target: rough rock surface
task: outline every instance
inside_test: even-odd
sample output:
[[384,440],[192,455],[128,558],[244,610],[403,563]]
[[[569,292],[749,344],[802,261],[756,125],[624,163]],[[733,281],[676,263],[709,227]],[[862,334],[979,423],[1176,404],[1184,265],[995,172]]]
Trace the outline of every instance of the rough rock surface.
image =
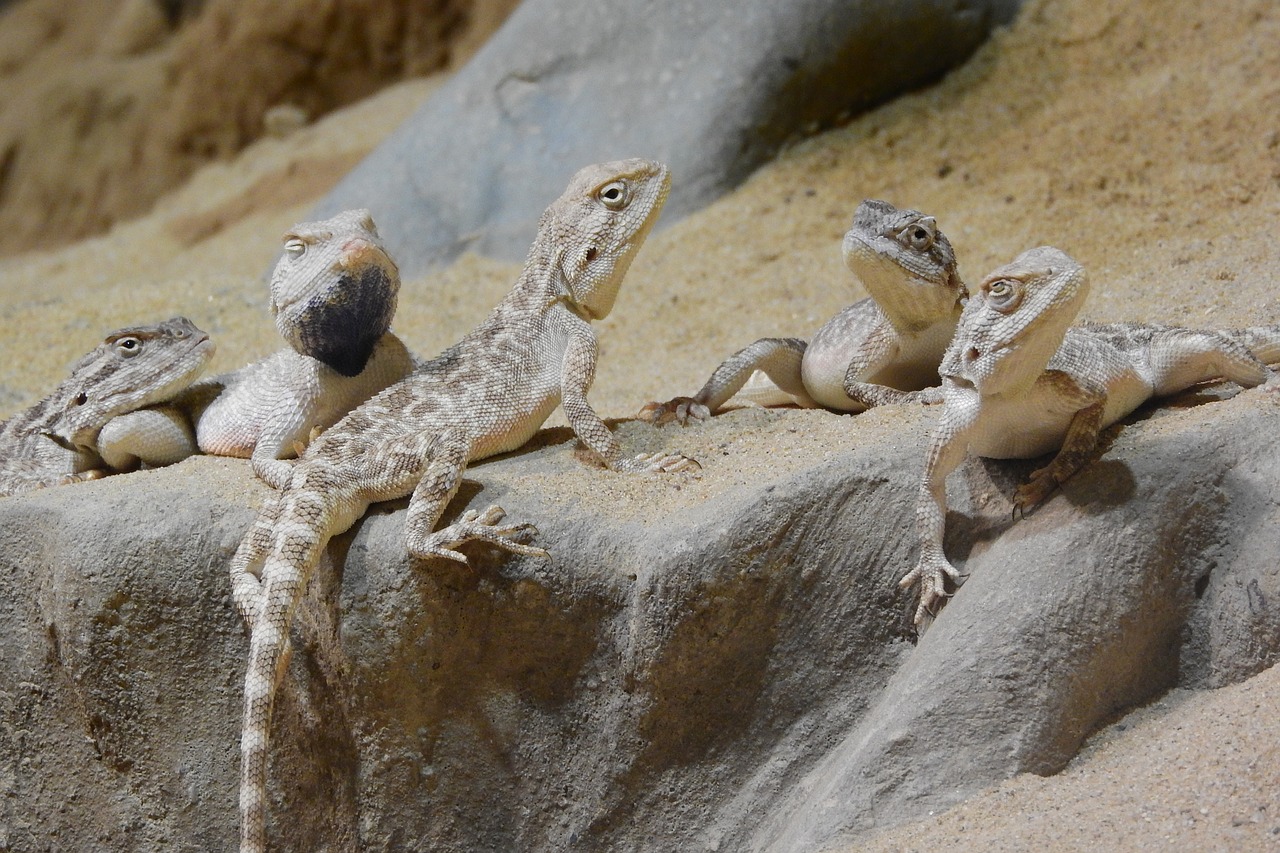
[[471,249],[504,260],[521,260],[546,201],[581,164],[640,154],[668,163],[676,178],[663,218],[667,225],[728,191],[789,141],[937,77],[969,56],[996,24],[1009,21],[1021,0],[969,0],[960,4],[929,0],[852,6],[840,0],[761,0],[724,4],[664,0],[611,4],[607,10],[594,0],[525,0],[475,58],[321,203],[317,216],[352,207],[370,207],[402,269],[411,276]]
[[[1280,398],[1260,388],[1223,402],[1205,392],[1136,416],[1105,453],[1036,513],[1011,523],[1008,496],[1032,465],[968,461],[952,479],[948,551],[971,577],[916,647],[905,629],[908,604],[893,588],[914,557],[913,505],[931,409],[892,407],[849,418],[816,411],[739,410],[687,431],[622,424],[627,449],[682,448],[704,462],[701,479],[623,477],[578,462],[567,429],[544,431],[533,448],[473,467],[452,512],[499,502],[515,520],[535,521],[551,560],[516,559],[476,546],[472,566],[407,560],[401,540],[403,508],[376,511],[331,545],[294,628],[294,656],[277,711],[272,835],[275,850],[403,849],[625,850],[629,849],[818,850],[943,807],[1018,771],[1056,772],[1098,724],[1177,683],[1209,687],[1243,678],[1274,662],[1280,649],[1280,467],[1271,438],[1280,426]],[[0,841],[2,849],[228,849],[233,845],[239,702],[246,640],[228,599],[226,565],[263,492],[241,461],[198,458],[172,468],[0,500]]]

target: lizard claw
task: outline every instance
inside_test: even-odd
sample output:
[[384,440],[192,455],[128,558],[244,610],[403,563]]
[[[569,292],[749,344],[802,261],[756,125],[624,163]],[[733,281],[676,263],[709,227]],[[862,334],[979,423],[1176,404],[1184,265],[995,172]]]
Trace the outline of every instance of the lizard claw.
[[900,589],[907,590],[919,583],[920,587],[919,601],[914,617],[914,623],[918,630],[922,630],[930,624],[948,598],[955,594],[946,590],[946,582],[949,578],[955,588],[962,583],[963,576],[945,560],[931,560],[922,558],[915,568],[901,579],[898,585]]
[[700,471],[702,466],[696,460],[681,453],[672,453],[657,452],[646,454],[639,454],[631,459],[623,460],[617,464],[616,470],[628,473],[673,473],[693,471]]
[[84,482],[101,479],[107,476],[107,471],[100,468],[95,468],[73,474],[67,475],[60,480],[60,484],[64,485],[79,482]]
[[482,541],[511,552],[528,556],[549,557],[545,549],[527,544],[538,532],[532,523],[498,526],[505,516],[505,511],[497,506],[491,506],[482,512],[467,509],[458,520],[444,528],[431,534],[417,547],[410,547],[411,552],[418,557],[440,557],[467,564],[467,558],[455,549],[467,541]]
[[637,415],[637,419],[659,426],[675,421],[683,426],[692,421],[704,421],[710,417],[710,411],[708,407],[691,397],[676,397],[664,403],[655,401],[644,405]]
[[1058,481],[1052,472],[1050,467],[1046,466],[1032,472],[1027,482],[1018,488],[1015,493],[1013,514],[1015,518],[1020,515],[1024,517],[1028,509],[1033,509],[1046,500],[1059,486]]

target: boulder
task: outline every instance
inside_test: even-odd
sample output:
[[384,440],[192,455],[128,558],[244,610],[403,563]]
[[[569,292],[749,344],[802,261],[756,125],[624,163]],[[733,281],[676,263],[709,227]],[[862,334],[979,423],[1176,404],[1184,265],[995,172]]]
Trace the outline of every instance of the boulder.
[[450,260],[467,248],[504,260],[522,259],[547,199],[555,197],[568,176],[587,163],[636,155],[665,161],[676,178],[664,219],[669,223],[726,193],[788,143],[899,93],[930,82],[971,55],[996,25],[1010,21],[1020,0],[969,0],[960,4],[927,0],[852,5],[841,0],[746,0],[732,4],[653,0],[602,5],[592,0],[525,0],[479,53],[325,198],[315,214],[320,218],[353,206],[371,209],[392,252],[408,277]]
[[[1280,644],[1280,467],[1271,438],[1280,426],[1278,395],[1258,388],[1224,401],[1193,394],[1176,407],[1142,411],[1103,454],[1038,511],[1014,522],[1008,497],[1034,463],[967,461],[951,479],[948,552],[969,578],[917,645],[908,624],[912,604],[894,585],[915,560],[914,504],[932,408],[890,406],[850,418],[817,411],[742,409],[685,430],[625,422],[616,427],[628,452],[681,449],[703,461],[702,476],[635,477],[600,470],[577,460],[567,429],[544,429],[527,449],[473,466],[446,517],[497,502],[513,520],[534,522],[551,559],[516,558],[482,545],[467,546],[472,565],[408,559],[402,543],[404,503],[378,507],[331,544],[294,622],[292,661],[276,707],[270,815],[272,850],[819,850],[942,808],[1017,772],[1055,773],[1096,727],[1176,684],[1207,687],[1244,678],[1275,662]],[[228,561],[266,492],[242,460],[195,458],[172,468],[0,499],[0,849],[232,849],[235,840],[240,693],[248,641],[229,600]]]

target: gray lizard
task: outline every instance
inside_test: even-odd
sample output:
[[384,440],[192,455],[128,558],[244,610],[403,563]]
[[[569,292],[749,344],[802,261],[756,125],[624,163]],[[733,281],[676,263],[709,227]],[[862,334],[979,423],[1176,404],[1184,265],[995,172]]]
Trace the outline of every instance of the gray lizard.
[[742,390],[755,370],[762,371],[773,384],[747,386],[744,397],[765,404],[791,403],[853,413],[884,403],[938,400],[937,390],[922,391],[938,384],[938,365],[955,329],[966,293],[951,245],[932,217],[915,210],[899,210],[885,201],[867,199],[859,205],[842,247],[845,264],[862,282],[871,296],[850,305],[826,323],[809,343],[797,338],[766,338],[753,342],[720,365],[696,395],[646,404],[638,417],[657,423],[703,420]]
[[697,464],[676,453],[628,458],[585,397],[595,374],[598,348],[590,322],[609,315],[625,273],[657,217],[670,186],[667,168],[643,159],[588,166],[573,177],[565,193],[545,211],[523,272],[512,290],[483,323],[446,351],[359,407],[317,438],[299,461],[284,492],[264,507],[231,561],[233,600],[250,629],[250,654],[245,677],[240,800],[242,853],[264,851],[268,743],[273,699],[285,666],[291,614],[329,538],[349,528],[372,503],[410,495],[404,542],[410,555],[466,561],[458,546],[476,539],[522,555],[545,555],[543,550],[525,543],[535,532],[531,525],[502,525],[503,511],[495,505],[481,512],[469,511],[441,530],[433,529],[458,488],[467,462],[514,449],[530,438],[559,403],[579,440],[611,470],[633,472],[680,470]]
[[947,597],[946,580],[956,583],[961,577],[944,555],[945,479],[969,453],[991,458],[1032,458],[1057,450],[1056,456],[1016,491],[1015,509],[1034,508],[1088,461],[1096,447],[1100,430],[1124,417],[1150,398],[1177,393],[1198,383],[1225,378],[1245,387],[1258,386],[1272,374],[1263,362],[1280,362],[1280,326],[1221,331],[1132,323],[1072,325],[1089,290],[1083,267],[1057,248],[1042,247],[1028,251],[987,276],[970,297],[941,366],[943,407],[928,448],[917,506],[920,553],[916,566],[899,583],[903,589],[921,585],[915,624],[924,627]]
[[189,386],[204,369],[215,350],[209,337],[183,316],[155,325],[121,329],[112,333],[73,367],[70,376],[43,400],[0,424],[0,496],[52,485],[99,478],[113,472],[131,470],[141,464],[152,466],[171,464],[194,452],[194,439],[184,413],[161,405]]
[[298,224],[284,236],[284,252],[273,273],[270,286],[272,312],[278,329],[290,346],[241,370],[197,383],[183,398],[192,411],[199,448],[209,454],[251,458],[254,473],[279,490],[287,485],[292,468],[288,459],[310,440],[313,432],[329,427],[357,405],[407,375],[415,364],[412,355],[389,328],[396,309],[400,280],[397,267],[387,253],[367,210],[350,210],[320,222]]

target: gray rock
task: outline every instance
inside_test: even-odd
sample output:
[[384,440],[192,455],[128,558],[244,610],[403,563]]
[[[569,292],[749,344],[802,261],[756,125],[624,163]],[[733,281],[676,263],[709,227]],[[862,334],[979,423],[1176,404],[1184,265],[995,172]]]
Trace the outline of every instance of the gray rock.
[[[519,559],[476,545],[471,566],[407,560],[402,543],[403,508],[377,510],[332,544],[295,624],[293,660],[276,709],[271,818],[273,850],[817,850],[949,805],[1018,771],[1056,772],[1098,724],[1177,683],[1205,686],[1243,678],[1276,661],[1280,624],[1280,462],[1273,450],[1280,408],[1265,391],[1224,402],[1162,411],[1122,430],[1110,450],[1035,514],[1011,523],[1008,496],[1032,464],[967,462],[952,480],[948,552],[971,577],[916,647],[906,628],[910,605],[893,586],[914,561],[913,504],[932,409],[895,406],[850,418],[820,412],[743,410],[686,430],[620,425],[628,451],[681,447],[704,461],[703,479],[626,477],[583,466],[565,429],[543,431],[537,447],[473,467],[451,513],[498,502],[514,520],[536,522],[551,560]],[[240,690],[247,642],[228,599],[228,559],[264,493],[243,461],[197,458],[169,469],[0,499],[0,849],[231,849],[234,845]]]
[[317,218],[353,207],[369,207],[405,275],[412,276],[469,248],[505,260],[522,259],[547,199],[555,197],[569,175],[586,163],[633,155],[659,159],[672,167],[675,181],[664,219],[669,223],[726,193],[792,139],[936,78],[971,55],[995,25],[1011,20],[1021,0],[904,0],[896,3],[850,4],[841,0],[746,0],[734,3],[702,3],[672,0],[601,4],[592,0],[525,0],[485,47],[387,141],[336,187],[317,209]]

